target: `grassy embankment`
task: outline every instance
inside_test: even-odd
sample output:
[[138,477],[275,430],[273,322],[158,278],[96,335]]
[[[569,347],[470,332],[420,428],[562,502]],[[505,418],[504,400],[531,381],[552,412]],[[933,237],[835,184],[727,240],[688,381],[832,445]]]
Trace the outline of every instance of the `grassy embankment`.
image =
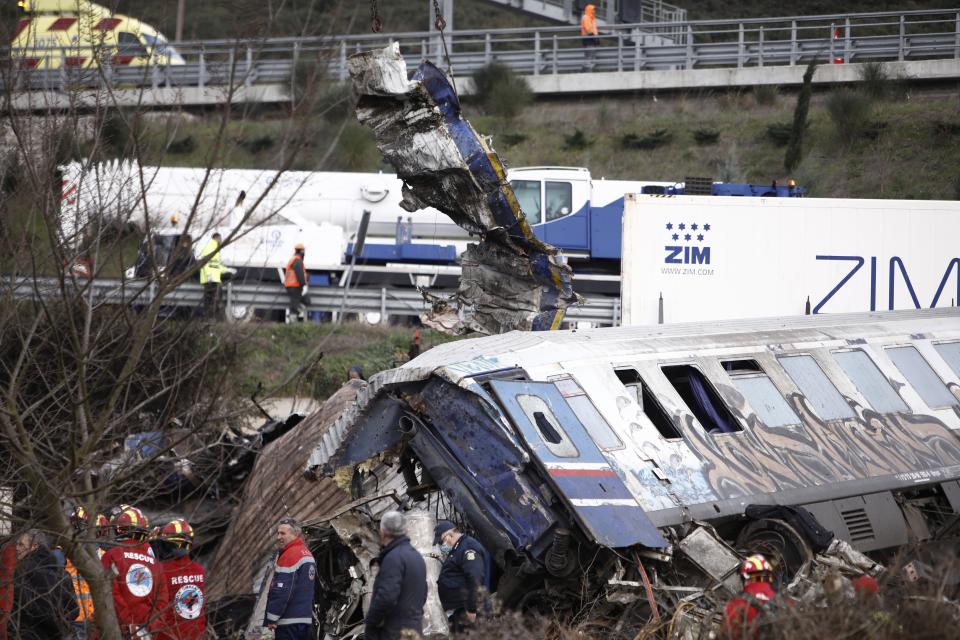
[[[288,380],[299,368],[303,367],[302,376],[296,376],[275,394],[280,396],[298,394],[324,399],[341,386],[346,379],[349,368],[354,365],[360,366],[368,377],[379,371],[397,366],[406,360],[406,355],[413,339],[413,329],[407,327],[374,326],[356,322],[336,326],[305,323],[292,325],[274,324],[240,327],[246,334],[239,347],[238,361],[245,363],[232,382],[248,397],[261,382],[264,389],[271,389]],[[421,329],[421,347],[423,351],[454,338],[428,329]],[[323,357],[308,363],[309,356],[322,341]]]
[[[783,170],[784,147],[768,134],[768,127],[791,122],[796,94],[767,91],[685,92],[673,94],[535,101],[512,120],[483,114],[468,103],[465,110],[477,130],[492,136],[495,147],[510,166],[548,165],[589,167],[595,178],[622,179],[679,180],[691,175],[762,183],[794,176],[815,197],[950,199],[960,196],[960,122],[956,90],[912,86],[908,92],[872,100],[859,114],[839,119],[830,113],[830,105],[843,102],[840,90],[820,90],[813,96],[803,162],[791,176]],[[232,146],[222,156],[225,167],[277,167],[284,129],[289,125],[280,115],[264,112],[259,119],[238,123],[231,133]],[[349,122],[325,170],[365,171],[390,170],[382,161],[370,132]],[[193,151],[161,154],[156,144],[156,160],[168,165],[201,165],[218,124],[201,118],[179,124],[177,138],[193,137]],[[295,164],[298,169],[317,169],[336,124],[328,122]],[[716,142],[703,142],[703,132],[717,134]]]

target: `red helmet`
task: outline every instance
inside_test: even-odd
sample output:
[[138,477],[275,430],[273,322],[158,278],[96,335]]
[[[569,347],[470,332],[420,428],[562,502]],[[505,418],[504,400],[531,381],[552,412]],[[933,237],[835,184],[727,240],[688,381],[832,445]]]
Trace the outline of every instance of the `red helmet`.
[[96,534],[98,537],[102,537],[106,536],[109,532],[110,528],[110,520],[106,515],[102,514],[98,514],[96,517]]
[[122,510],[111,518],[110,523],[114,528],[118,537],[123,537],[133,535],[145,536],[149,528],[149,520],[138,508],[127,505],[121,505]]
[[192,544],[194,536],[194,531],[190,524],[184,519],[176,519],[163,526],[161,533],[160,538],[167,541],[181,544],[182,545],[188,545]]
[[746,558],[741,565],[740,570],[740,574],[744,581],[758,581],[771,582],[773,571],[771,566],[764,556],[759,554],[755,554]]

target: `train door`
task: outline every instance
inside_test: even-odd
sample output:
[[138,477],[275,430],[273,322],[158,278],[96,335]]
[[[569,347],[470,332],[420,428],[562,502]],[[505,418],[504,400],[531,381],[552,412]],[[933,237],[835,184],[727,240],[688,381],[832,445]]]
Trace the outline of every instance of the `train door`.
[[610,465],[556,385],[550,382],[490,381],[493,391],[542,471],[579,523],[599,544],[615,548],[641,544],[651,548],[668,546],[616,472]]
[[589,227],[589,182],[585,180],[543,180],[543,189],[545,241],[560,248],[570,251],[588,251],[590,246]]

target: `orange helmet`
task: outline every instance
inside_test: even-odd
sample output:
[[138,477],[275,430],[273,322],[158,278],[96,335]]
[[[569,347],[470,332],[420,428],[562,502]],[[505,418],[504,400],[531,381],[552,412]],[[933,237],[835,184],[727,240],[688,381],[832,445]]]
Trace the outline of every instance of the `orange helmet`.
[[740,570],[740,574],[744,581],[753,582],[758,581],[771,582],[773,571],[770,564],[763,555],[755,554],[746,558],[741,565]]
[[135,507],[127,505],[121,505],[122,510],[111,518],[110,524],[113,526],[118,537],[133,536],[143,537],[149,529],[149,521],[142,511]]
[[160,534],[160,538],[167,541],[184,545],[188,545],[192,544],[194,536],[194,530],[186,520],[182,519],[176,519],[164,525]]

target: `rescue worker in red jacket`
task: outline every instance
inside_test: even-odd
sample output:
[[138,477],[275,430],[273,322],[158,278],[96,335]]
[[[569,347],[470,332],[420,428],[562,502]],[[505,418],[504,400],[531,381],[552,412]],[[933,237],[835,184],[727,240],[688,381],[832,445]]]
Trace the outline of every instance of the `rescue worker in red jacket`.
[[303,290],[308,281],[308,275],[304,267],[305,247],[302,243],[296,243],[295,248],[295,253],[288,262],[285,271],[284,286],[289,298],[289,315],[290,321],[304,321],[306,303],[303,297]]
[[160,566],[157,587],[158,618],[150,625],[154,640],[199,640],[205,636],[205,572],[202,566],[190,559],[189,554],[194,538],[194,532],[190,524],[184,519],[175,519],[162,527],[155,546],[159,551]]
[[145,515],[137,508],[125,505],[123,509],[110,519],[115,533],[115,545],[106,551],[101,559],[102,564],[114,577],[112,588],[117,618],[124,638],[132,638],[147,626],[153,616],[156,596],[156,585],[159,565],[146,539],[149,523]]
[[729,637],[738,639],[743,638],[754,638],[758,636],[758,619],[773,606],[776,594],[772,586],[773,571],[771,566],[764,556],[757,554],[749,556],[741,565],[740,574],[745,584],[740,595],[728,602],[725,608],[724,627]]

